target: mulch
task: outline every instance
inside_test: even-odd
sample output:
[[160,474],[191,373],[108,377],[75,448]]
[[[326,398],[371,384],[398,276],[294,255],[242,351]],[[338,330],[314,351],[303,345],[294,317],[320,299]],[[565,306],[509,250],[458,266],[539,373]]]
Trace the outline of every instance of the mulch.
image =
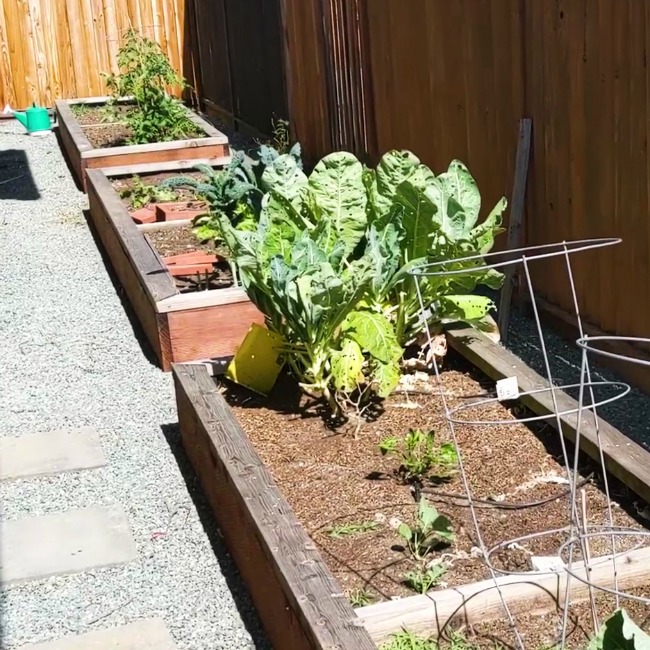
[[[396,475],[398,460],[382,456],[377,445],[388,436],[402,437],[411,427],[434,431],[439,442],[451,441],[450,429],[444,417],[444,407],[434,379],[427,377],[410,392],[397,392],[359,429],[353,424],[333,428],[319,404],[301,394],[294,380],[283,374],[267,399],[223,380],[226,396],[240,422],[298,518],[320,550],[328,566],[348,595],[361,591],[376,601],[414,594],[403,583],[403,575],[415,566],[390,522],[414,522],[416,505],[412,486],[403,484]],[[534,430],[519,422],[511,410],[496,401],[484,407],[471,409],[471,419],[499,420],[508,420],[506,425],[456,425],[455,432],[472,496],[488,502],[514,504],[509,510],[478,502],[475,511],[483,541],[487,548],[535,533],[561,528],[569,524],[569,505],[563,457],[558,434],[544,422]],[[431,559],[443,557],[449,567],[438,589],[487,579],[490,575],[483,561],[476,556],[478,540],[470,509],[461,497],[465,494],[460,473],[443,483],[432,477],[424,483],[425,497],[451,520],[457,538],[451,545],[434,553]],[[443,376],[444,394],[450,408],[490,395],[495,385],[459,359],[450,356]],[[565,538],[562,534],[549,534],[499,550],[493,557],[494,566],[511,571],[530,570],[531,555],[554,555]],[[590,525],[606,524],[607,502],[596,467],[585,459],[580,468]],[[644,529],[635,516],[626,488],[610,480],[615,525]],[[335,539],[327,531],[334,525],[376,522],[376,529]],[[591,556],[606,554],[609,547],[604,539],[591,542]],[[548,502],[536,507],[516,507],[544,500]]]

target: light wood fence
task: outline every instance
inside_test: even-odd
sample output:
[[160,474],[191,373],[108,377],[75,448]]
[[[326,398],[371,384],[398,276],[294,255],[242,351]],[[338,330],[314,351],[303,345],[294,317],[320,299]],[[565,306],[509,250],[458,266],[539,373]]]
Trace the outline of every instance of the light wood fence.
[[187,57],[184,51],[185,0],[1,0],[0,8],[0,107],[7,103],[17,110],[35,103],[51,107],[55,99],[100,95],[105,94],[102,72],[116,72],[116,55],[123,35],[131,26],[159,43],[176,69],[183,70]]

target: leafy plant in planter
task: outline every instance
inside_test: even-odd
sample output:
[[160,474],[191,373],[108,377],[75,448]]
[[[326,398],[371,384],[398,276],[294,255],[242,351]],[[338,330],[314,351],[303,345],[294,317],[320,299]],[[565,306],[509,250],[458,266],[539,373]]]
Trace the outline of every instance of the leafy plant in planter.
[[124,45],[119,50],[117,60],[120,71],[119,75],[106,75],[106,83],[113,96],[111,104],[115,108],[118,98],[131,97],[135,105],[127,107],[125,120],[132,132],[129,143],[136,144],[171,141],[201,135],[195,125],[189,118],[181,103],[167,92],[167,88],[174,86],[184,88],[186,83],[174,70],[160,47],[156,42],[146,38],[132,29],[127,32]]
[[[412,270],[420,265],[488,251],[500,229],[505,200],[501,200],[484,223],[476,225],[480,203],[477,187],[463,164],[455,161],[446,173],[437,177],[410,152],[388,152],[375,170],[366,169],[351,153],[337,152],[322,159],[308,178],[296,156],[276,154],[260,158],[267,165],[259,176],[256,190],[264,193],[261,201],[249,202],[250,195],[223,210],[214,211],[218,226],[237,266],[248,295],[266,317],[268,327],[282,336],[286,344],[285,358],[306,391],[323,395],[338,415],[349,401],[359,405],[371,395],[387,396],[399,381],[402,347],[424,328]],[[421,285],[424,299],[431,307],[430,323],[439,324],[449,320],[463,320],[479,325],[493,306],[489,299],[468,295],[480,283],[498,287],[502,277],[494,271],[471,271],[480,264],[452,265],[468,272],[451,278],[422,278]],[[245,232],[238,228],[232,217],[243,208],[258,227]]]
[[176,192],[170,187],[163,184],[157,185],[143,182],[140,177],[134,176],[130,187],[126,188],[120,192],[120,197],[128,199],[130,204],[133,209],[139,209],[153,202],[159,202],[174,201],[178,198]]
[[650,647],[650,636],[638,627],[632,620],[625,609],[619,609],[606,620],[601,627],[596,637],[591,640],[587,650],[648,650]]

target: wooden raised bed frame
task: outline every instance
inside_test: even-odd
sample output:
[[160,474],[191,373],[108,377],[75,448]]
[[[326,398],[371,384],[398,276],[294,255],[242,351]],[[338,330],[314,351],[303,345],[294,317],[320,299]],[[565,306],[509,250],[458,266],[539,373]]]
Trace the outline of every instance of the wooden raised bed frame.
[[164,371],[170,370],[172,362],[227,358],[232,356],[253,322],[263,323],[263,318],[240,287],[181,294],[165,265],[146,237],[146,231],[155,228],[177,227],[187,224],[183,220],[158,224],[136,225],[105,172],[89,168],[87,175],[91,221],[119,280]]
[[[204,365],[173,365],[179,422],[183,445],[205,492],[230,551],[235,560],[274,647],[301,650],[371,650],[405,627],[416,634],[436,635],[449,623],[479,623],[505,617],[500,597],[491,580],[353,609],[311,539],[295,517]],[[494,379],[517,374],[521,392],[546,387],[546,382],[516,357],[475,330],[457,329],[449,333],[450,346]],[[650,500],[650,453],[600,418],[599,428],[608,470],[644,499]],[[497,579],[512,612],[543,612],[552,610],[564,599],[565,576],[551,573],[540,576],[508,576]],[[640,548],[629,553],[616,564],[619,588],[628,589],[648,583],[650,548]],[[604,561],[592,565],[590,579],[606,587],[614,584],[612,564]],[[594,423],[583,422],[581,450],[598,460]],[[537,414],[549,414],[550,394],[543,393],[522,399]],[[572,603],[588,597],[588,589],[582,582],[571,580]],[[561,418],[562,434],[575,441],[575,415]],[[576,408],[578,403],[566,394],[556,390],[560,410]],[[557,428],[557,421],[552,417],[547,423]]]
[[101,148],[94,148],[89,141],[71,109],[71,105],[97,105],[106,103],[108,96],[55,101],[55,107],[61,141],[78,180],[86,191],[86,169],[121,168],[122,172],[141,173],[149,171],[161,171],[177,169],[187,165],[187,161],[202,162],[215,166],[229,163],[231,155],[227,136],[219,131],[208,122],[188,108],[184,107],[190,119],[207,137],[166,142]]

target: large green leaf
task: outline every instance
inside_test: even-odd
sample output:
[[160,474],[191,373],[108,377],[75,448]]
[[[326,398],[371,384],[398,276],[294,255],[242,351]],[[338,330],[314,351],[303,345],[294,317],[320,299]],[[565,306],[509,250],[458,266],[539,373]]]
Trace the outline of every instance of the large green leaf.
[[381,231],[376,228],[376,224],[372,223],[367,232],[367,244],[365,254],[372,262],[373,270],[372,290],[377,294],[382,292],[399,267],[401,253],[399,243],[399,234],[394,224],[388,223]]
[[367,224],[367,198],[363,166],[354,155],[346,152],[337,152],[324,157],[316,166],[309,179],[310,193],[319,209],[318,220],[326,226],[326,238],[331,244],[339,240],[345,244],[347,254],[351,253],[363,237]]
[[447,171],[437,177],[438,182],[444,186],[446,194],[458,204],[465,215],[465,228],[468,229],[472,228],[478,220],[481,204],[481,200],[480,193],[475,181],[464,164],[457,160],[453,160]]
[[341,350],[335,350],[331,353],[330,362],[332,375],[336,389],[350,392],[354,390],[363,379],[363,375],[362,371],[364,360],[363,354],[359,345],[353,339],[346,339],[343,344]]
[[469,219],[456,199],[450,195],[444,183],[437,178],[434,183],[427,186],[425,192],[427,199],[437,207],[435,218],[435,222],[439,227],[442,233],[451,241],[456,241],[465,237],[469,234],[469,230],[467,226]]
[[355,311],[348,315],[343,325],[343,329],[346,336],[354,340],[374,358],[384,363],[390,363],[400,358],[403,350],[397,341],[392,323],[382,314],[365,311]]
[[372,219],[383,220],[389,213],[394,203],[397,189],[402,182],[407,180],[420,163],[419,159],[411,152],[394,150],[385,154],[381,159],[376,169],[375,182],[373,194],[373,205],[375,212]]
[[377,395],[381,398],[387,398],[397,386],[401,375],[399,361],[393,361],[386,363],[377,360],[373,365],[372,375],[372,379]]
[[502,216],[507,206],[507,201],[505,197],[502,197],[485,220],[471,231],[470,236],[478,251],[482,254],[488,253],[494,245],[494,238],[505,230],[501,228],[502,220]]
[[261,180],[262,189],[267,192],[273,190],[280,193],[292,202],[300,196],[301,192],[308,185],[308,179],[293,156],[286,154],[278,157],[265,169],[262,175]]
[[427,257],[435,228],[435,220],[438,207],[423,190],[422,184],[418,182],[419,178],[411,178],[400,185],[397,191],[396,200],[403,206],[402,219],[402,228],[404,232],[402,247],[404,262],[408,263],[415,259]]
[[650,636],[638,627],[632,620],[625,609],[619,609],[608,619],[602,625],[597,636],[589,643],[588,650],[650,650]]
[[448,295],[440,298],[440,315],[443,320],[456,320],[466,322],[480,320],[494,308],[494,304],[492,300],[486,297],[473,295]]

